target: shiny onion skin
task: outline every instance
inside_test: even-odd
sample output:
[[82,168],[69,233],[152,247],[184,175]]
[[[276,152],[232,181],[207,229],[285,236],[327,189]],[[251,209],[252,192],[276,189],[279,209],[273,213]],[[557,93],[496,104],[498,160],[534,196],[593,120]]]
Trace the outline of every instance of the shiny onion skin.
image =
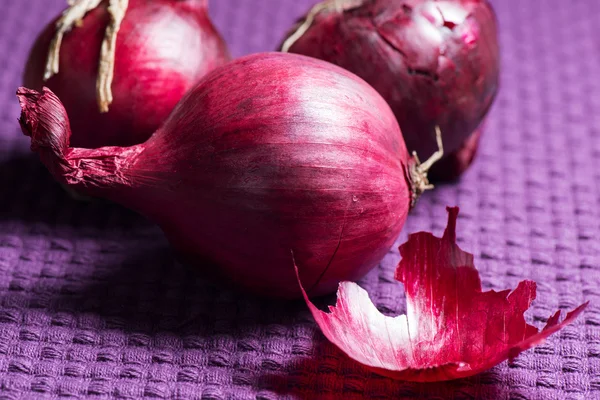
[[26,87],[41,90],[42,86],[47,86],[60,98],[69,115],[73,132],[71,144],[78,147],[93,148],[110,145],[127,146],[143,142],[163,123],[179,100],[208,72],[228,61],[230,57],[224,41],[209,19],[206,0],[129,0],[129,4],[116,37],[114,76],[111,87],[113,99],[106,113],[100,112],[96,92],[96,81],[98,76],[101,47],[110,18],[107,9],[108,1],[103,1],[84,16],[82,25],[74,28],[64,36],[60,50],[59,72],[44,82],[44,73],[49,53],[49,47],[56,31],[56,20],[48,25],[35,42],[28,59],[23,80]]
[[431,133],[434,125],[439,125],[442,131],[446,157],[432,168],[431,175],[434,180],[449,180],[457,178],[470,164],[476,152],[477,137],[471,137],[485,118],[495,98],[499,85],[499,52],[496,17],[491,5],[485,0],[330,0],[316,5],[304,20],[305,24],[294,28],[282,45],[281,50],[322,59],[343,67],[363,78],[370,84],[388,101],[400,124],[408,149],[426,157],[435,150],[435,140]]
[[407,217],[414,188],[409,172],[413,162],[405,146],[397,121],[384,99],[360,78],[332,64],[304,56],[281,53],[263,53],[243,57],[213,71],[182,99],[164,125],[145,143],[129,147],[106,147],[94,150],[70,147],[68,116],[58,99],[47,88],[41,93],[23,88],[17,92],[22,109],[20,121],[24,133],[31,137],[31,146],[59,182],[81,193],[107,198],[139,212],[155,222],[162,228],[173,247],[186,260],[216,271],[228,281],[257,294],[272,297],[297,298],[301,296],[294,273],[293,260],[300,266],[300,274],[310,294],[319,295],[333,292],[341,280],[357,280],[375,266],[394,243]]

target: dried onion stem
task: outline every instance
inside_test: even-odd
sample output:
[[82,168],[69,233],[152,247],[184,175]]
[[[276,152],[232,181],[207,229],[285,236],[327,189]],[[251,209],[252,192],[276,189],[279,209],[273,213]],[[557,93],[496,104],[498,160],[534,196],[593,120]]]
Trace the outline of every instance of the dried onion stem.
[[433,189],[435,186],[429,183],[428,174],[429,169],[438,161],[443,157],[444,153],[440,127],[436,125],[435,129],[437,146],[438,146],[438,150],[431,155],[425,162],[421,163],[416,152],[412,152],[413,162],[409,168],[410,179],[412,184],[411,201],[411,208],[415,206],[418,199],[423,192]]
[[[96,87],[97,99],[100,112],[107,112],[113,100],[111,87],[114,73],[116,39],[122,22],[128,7],[129,0],[108,0],[109,4],[108,9],[110,20],[105,33],[100,53],[99,70]],[[64,35],[76,27],[81,26],[83,19],[88,12],[98,7],[102,0],[68,0],[69,6],[56,23],[56,33],[51,42],[43,80],[47,80],[59,72],[60,56],[60,49]]]
[[313,23],[316,16],[321,12],[325,10],[336,9],[336,11],[341,12],[355,8],[363,4],[363,0],[325,0],[319,3],[318,3],[312,7],[304,19],[290,36],[283,42],[281,49],[282,52],[288,52],[292,45],[303,36]]

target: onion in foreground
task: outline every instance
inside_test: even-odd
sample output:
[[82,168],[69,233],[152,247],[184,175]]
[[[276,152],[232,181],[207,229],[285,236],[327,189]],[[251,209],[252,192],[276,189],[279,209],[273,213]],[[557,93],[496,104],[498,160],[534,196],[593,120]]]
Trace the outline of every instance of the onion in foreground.
[[388,105],[378,93],[360,78],[332,64],[304,56],[279,53],[263,53],[238,59],[213,71],[182,99],[164,125],[147,142],[129,147],[106,147],[94,150],[69,147],[70,128],[67,114],[56,96],[46,88],[41,93],[22,88],[17,92],[22,109],[20,121],[24,133],[31,137],[31,146],[59,182],[84,194],[108,198],[143,214],[161,227],[175,250],[187,261],[204,267],[243,288],[262,295],[288,298],[301,296],[293,270],[292,251],[301,268],[300,274],[309,293],[317,295],[333,292],[341,280],[357,280],[373,268],[391,247],[405,222],[409,209],[422,191],[428,189],[427,171],[435,158],[422,163],[409,156],[396,120]]

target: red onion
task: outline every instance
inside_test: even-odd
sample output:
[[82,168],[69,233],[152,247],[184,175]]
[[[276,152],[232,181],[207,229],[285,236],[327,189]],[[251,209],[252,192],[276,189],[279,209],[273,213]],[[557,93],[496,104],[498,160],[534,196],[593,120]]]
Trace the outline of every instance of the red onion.
[[461,174],[470,164],[477,149],[477,138],[471,138],[470,143],[466,143],[484,119],[496,95],[499,84],[499,54],[496,17],[491,5],[485,0],[328,0],[316,5],[282,45],[282,50],[322,59],[343,67],[363,78],[377,90],[389,103],[400,124],[408,149],[417,151],[421,155],[431,154],[435,149],[435,140],[431,133],[436,125],[440,126],[447,156],[431,170],[434,179],[452,179]]
[[388,105],[374,89],[353,74],[329,63],[303,56],[280,53],[263,53],[240,58],[211,72],[183,98],[162,127],[147,142],[129,147],[106,147],[94,150],[69,147],[70,131],[67,114],[56,96],[48,89],[38,92],[22,88],[17,92],[22,108],[20,122],[24,133],[31,137],[31,146],[59,182],[84,194],[107,198],[142,213],[161,227],[175,250],[187,260],[200,265],[209,260],[219,275],[244,288],[267,296],[296,297],[301,296],[294,273],[292,253],[301,269],[300,273],[308,291],[316,295],[332,292],[340,280],[357,280],[373,267],[390,248],[402,228],[411,204],[421,192],[429,187],[426,174],[432,160],[422,164],[409,157],[398,125]]
[[24,86],[40,90],[45,84],[61,99],[70,117],[73,131],[72,144],[80,147],[93,148],[109,145],[132,145],[145,141],[163,122],[183,95],[197,83],[206,73],[229,60],[229,53],[223,40],[207,16],[207,0],[77,0],[56,20],[45,28],[32,48],[24,75]]

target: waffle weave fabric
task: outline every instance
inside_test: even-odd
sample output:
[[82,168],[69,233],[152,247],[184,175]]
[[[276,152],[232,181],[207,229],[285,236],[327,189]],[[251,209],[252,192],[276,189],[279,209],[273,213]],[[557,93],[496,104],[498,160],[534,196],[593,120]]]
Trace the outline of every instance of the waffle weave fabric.
[[[421,198],[397,243],[405,241],[408,233],[427,229],[440,236],[446,222],[446,205],[461,206],[458,231],[460,246],[473,253],[486,290],[512,288],[523,278],[538,281],[538,297],[526,318],[539,328],[555,309],[571,309],[588,299],[592,302],[581,318],[540,346],[471,379],[428,385],[392,381],[372,374],[350,360],[325,340],[302,302],[283,303],[250,298],[211,284],[175,261],[161,232],[153,224],[122,208],[103,202],[81,203],[70,200],[28,148],[28,140],[20,133],[16,119],[19,111],[15,95],[27,52],[37,32],[64,7],[64,0],[1,0],[4,16],[0,20],[0,294],[0,399],[130,399],[145,398],[222,400],[227,399],[538,399],[577,400],[600,399],[600,128],[600,37],[597,32],[600,4],[597,0],[494,1],[500,24],[502,52],[502,88],[489,119],[478,158],[459,183],[441,186]],[[213,0],[210,7],[213,18],[229,44],[234,56],[274,49],[293,21],[311,6],[308,0]],[[376,269],[360,282],[383,313],[403,313],[402,286],[392,279],[399,257],[396,245]]]

